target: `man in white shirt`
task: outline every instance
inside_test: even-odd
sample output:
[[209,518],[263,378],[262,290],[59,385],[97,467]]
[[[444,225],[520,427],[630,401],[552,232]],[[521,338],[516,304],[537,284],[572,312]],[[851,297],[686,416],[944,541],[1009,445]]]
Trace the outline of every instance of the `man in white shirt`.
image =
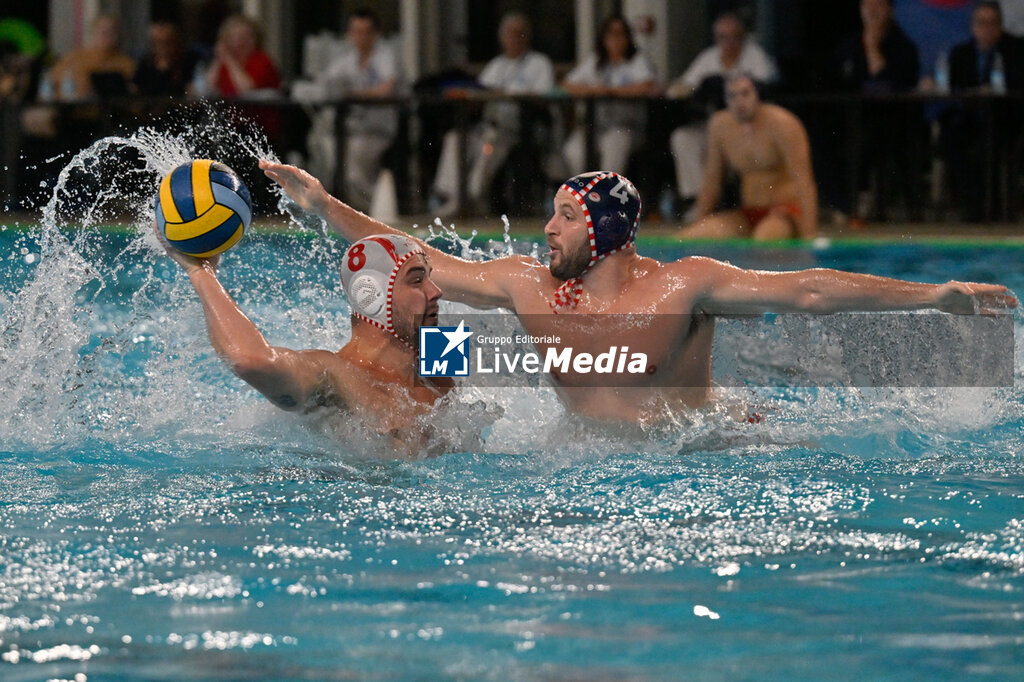
[[[774,82],[778,77],[777,69],[771,57],[755,42],[748,38],[746,28],[741,19],[734,13],[723,13],[713,23],[714,45],[701,52],[679,79],[670,86],[667,93],[671,97],[689,97],[711,79],[720,80],[724,91],[724,80],[733,73],[744,72],[760,83]],[[670,143],[675,163],[678,193],[684,204],[692,204],[700,190],[707,151],[707,122],[702,120],[676,128],[672,133]]]
[[[373,11],[364,9],[353,12],[349,17],[346,35],[350,48],[330,64],[318,80],[324,83],[326,92],[330,98],[348,97],[369,98],[395,95],[401,79],[397,58],[391,47],[381,42],[379,19]],[[346,133],[344,161],[345,183],[344,192],[349,203],[361,210],[367,210],[380,167],[381,158],[392,142],[398,130],[398,110],[392,105],[369,106],[365,105],[353,105],[348,108],[345,123]],[[335,169],[336,149],[333,138],[325,139],[333,125],[333,115],[327,125],[322,122],[317,127],[318,139],[311,140],[311,147],[325,144],[329,158],[326,168]]]
[[[503,52],[487,64],[477,80],[492,93],[515,95],[545,94],[554,87],[553,64],[547,56],[530,49],[531,25],[526,16],[519,13],[508,13],[501,19],[498,35]],[[513,102],[489,102],[484,110],[484,120],[469,134],[469,176],[466,188],[467,197],[475,207],[479,207],[485,200],[495,176],[520,138],[520,106]],[[434,187],[435,195],[444,199],[437,212],[444,217],[453,215],[462,209],[458,202],[459,172],[459,157],[462,152],[460,135],[455,129],[445,134]]]

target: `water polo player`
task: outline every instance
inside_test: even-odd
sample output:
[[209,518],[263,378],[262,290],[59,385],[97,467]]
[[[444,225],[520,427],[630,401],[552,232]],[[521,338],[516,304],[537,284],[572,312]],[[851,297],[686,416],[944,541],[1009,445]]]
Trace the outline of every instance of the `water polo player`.
[[[549,267],[527,256],[510,256],[483,262],[466,261],[425,246],[437,279],[449,298],[480,308],[504,308],[517,313],[526,332],[536,337],[557,333],[565,344],[594,354],[624,346],[647,355],[647,371],[625,377],[614,386],[592,385],[588,375],[565,373],[551,376],[569,410],[604,420],[641,422],[661,418],[680,409],[704,406],[711,398],[711,354],[715,316],[760,314],[771,311],[816,313],[934,309],[954,313],[992,312],[1016,306],[1016,301],[1003,286],[950,281],[940,286],[819,268],[788,272],[749,271],[705,257],[687,257],[667,264],[637,255],[634,244],[641,211],[640,197],[631,182],[616,173],[600,172],[579,175],[566,182],[554,196],[554,214],[544,228],[551,254]],[[318,180],[298,168],[261,160],[260,165],[298,205],[323,217],[328,225],[350,240],[376,233],[402,234],[330,197]],[[597,320],[610,315],[631,316],[639,321],[631,329],[598,324],[578,324],[574,318]]]
[[431,277],[431,268],[423,249],[416,241],[398,234],[379,234],[358,240],[345,252],[341,279],[352,308],[352,337],[339,351],[295,350],[270,345],[253,322],[244,314],[216,277],[217,259],[188,257],[164,243],[168,255],[184,269],[202,304],[211,343],[233,372],[277,406],[290,411],[309,412],[319,408],[333,408],[361,415],[374,430],[391,435],[414,452],[423,433],[413,432],[417,417],[428,412],[438,399],[453,388],[449,379],[429,383],[418,376],[415,348],[420,325],[437,325],[438,303],[442,293]]

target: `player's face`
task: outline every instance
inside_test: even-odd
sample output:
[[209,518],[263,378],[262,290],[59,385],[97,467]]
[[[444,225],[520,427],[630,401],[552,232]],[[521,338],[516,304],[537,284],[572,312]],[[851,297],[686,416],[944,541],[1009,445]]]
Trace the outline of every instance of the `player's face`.
[[738,78],[729,82],[726,89],[726,97],[728,109],[741,121],[747,122],[753,119],[756,113],[759,102],[759,97],[752,81],[748,78]]
[[413,345],[418,337],[419,326],[434,326],[438,324],[439,301],[442,296],[442,290],[431,279],[431,267],[424,256],[416,253],[405,263],[396,275],[392,301],[393,323],[396,331],[401,338]]
[[581,275],[589,264],[591,255],[590,251],[589,236],[583,209],[567,190],[561,188],[555,196],[554,205],[554,214],[545,227],[545,233],[550,251],[550,273],[560,280],[567,280]]

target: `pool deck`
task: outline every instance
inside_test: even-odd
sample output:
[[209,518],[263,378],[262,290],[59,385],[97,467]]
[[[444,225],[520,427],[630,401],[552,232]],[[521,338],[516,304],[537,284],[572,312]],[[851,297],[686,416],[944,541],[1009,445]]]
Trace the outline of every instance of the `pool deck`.
[[[879,222],[855,228],[845,224],[822,223],[818,237],[839,243],[913,243],[917,242],[1024,245],[1024,222],[995,224]],[[502,239],[504,226],[500,216],[484,218],[462,218],[446,221],[446,225],[452,225],[461,236],[467,237],[475,230],[481,237]],[[662,245],[673,240],[679,224],[662,222],[656,218],[645,222],[640,225],[639,241]],[[510,218],[510,232],[514,237],[528,239],[542,239],[546,218]],[[0,215],[0,224],[13,229],[29,229],[38,223],[38,214],[19,213]],[[401,216],[392,223],[397,228],[410,230],[414,227],[424,228],[436,222],[434,216],[424,215]],[[265,217],[257,220],[254,229],[260,232],[281,232],[289,230],[288,223],[281,217]],[[122,232],[134,230],[127,222],[101,225],[100,230]],[[725,242],[732,245],[753,244],[747,239],[730,239]],[[793,240],[780,243],[798,246],[804,242]]]
[[[1024,246],[1024,223],[994,224],[874,222],[856,229],[844,224],[822,224],[818,237],[837,243],[885,243],[1000,244]],[[476,230],[479,235],[500,239],[503,232],[503,224],[499,215],[491,218],[467,218],[448,221],[464,237]],[[642,246],[645,242],[661,245],[675,240],[674,234],[682,225],[675,223],[665,223],[657,219],[640,223],[639,240]],[[513,237],[542,239],[546,219],[539,218],[510,218],[510,231]],[[393,225],[406,230],[414,226],[424,227],[434,222],[433,216],[422,215],[418,216],[401,216]],[[753,245],[748,239],[731,239],[725,241],[730,245]],[[780,244],[799,246],[805,242],[791,240]]]
[[[924,238],[930,239],[949,238],[972,240],[991,238],[998,239],[1019,238],[1024,240],[1024,223],[992,223],[984,224],[879,222],[856,228],[843,225],[821,224],[819,235],[831,239],[871,239],[896,240]],[[499,216],[491,218],[474,218],[453,220],[460,233],[474,229],[482,233],[501,233],[502,222]],[[640,233],[667,239],[682,227],[682,223],[666,223],[658,219],[641,222]],[[538,218],[509,218],[512,234],[541,235],[547,219]],[[433,222],[433,218],[427,215],[417,216],[400,216],[396,226],[423,225]]]

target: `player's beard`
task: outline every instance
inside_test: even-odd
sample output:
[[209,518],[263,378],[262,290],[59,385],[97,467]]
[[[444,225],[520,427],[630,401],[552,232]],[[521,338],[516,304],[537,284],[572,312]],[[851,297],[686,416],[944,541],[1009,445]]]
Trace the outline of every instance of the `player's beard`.
[[563,250],[560,262],[557,266],[552,265],[550,271],[553,276],[564,281],[581,276],[586,270],[590,263],[591,255],[589,246],[589,242],[585,241],[571,250]]

